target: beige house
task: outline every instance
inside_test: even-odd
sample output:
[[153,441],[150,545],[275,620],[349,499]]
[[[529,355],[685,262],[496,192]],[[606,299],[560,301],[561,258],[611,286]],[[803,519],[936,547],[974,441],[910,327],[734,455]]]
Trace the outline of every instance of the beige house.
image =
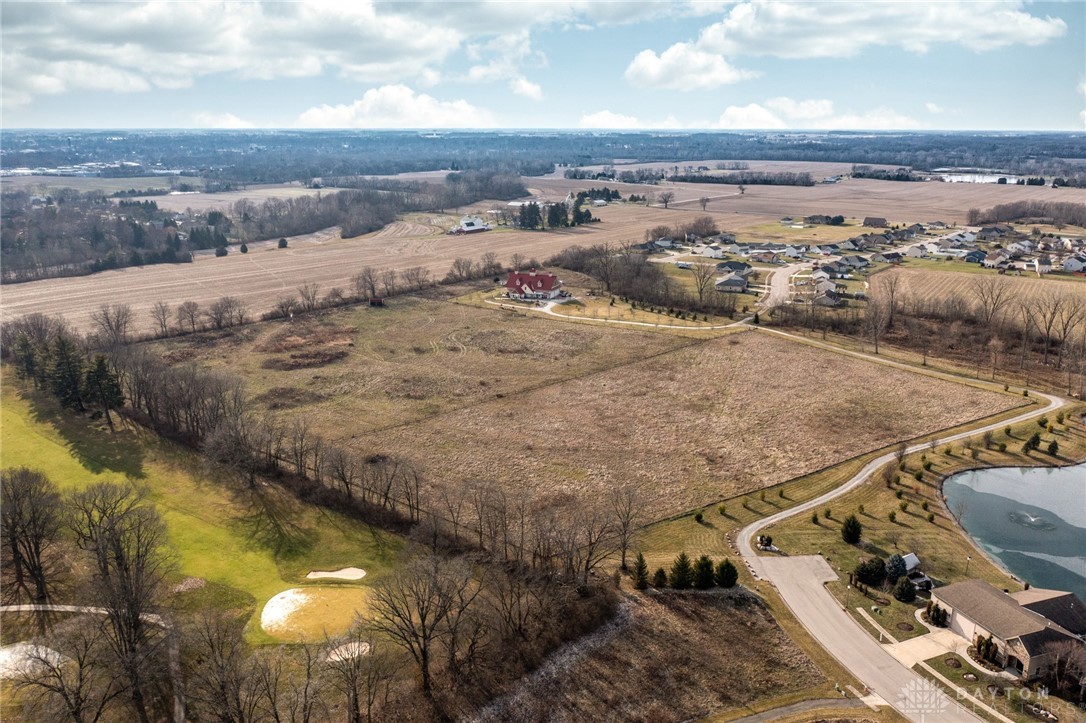
[[1033,589],[1013,594],[1005,593],[981,580],[967,580],[932,590],[932,600],[948,611],[947,627],[972,643],[991,635],[998,648],[997,661],[1027,680],[1041,675],[1055,660],[1051,644],[1066,641],[1083,646],[1081,638],[1057,622],[1062,619],[1075,627],[1082,623],[1083,603],[1074,594],[1058,591]]

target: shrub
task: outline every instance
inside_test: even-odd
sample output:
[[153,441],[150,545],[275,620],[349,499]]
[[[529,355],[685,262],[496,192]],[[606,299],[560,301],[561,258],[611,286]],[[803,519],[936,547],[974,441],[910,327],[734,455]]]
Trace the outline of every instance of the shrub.
[[693,585],[696,589],[705,590],[713,587],[715,583],[714,574],[714,567],[710,558],[705,555],[701,555],[694,564],[693,575]]
[[900,577],[893,589],[893,596],[898,600],[905,603],[910,603],[914,601],[916,597],[916,589],[912,582],[905,577]]
[[1004,442],[1000,442],[998,445],[998,451],[1002,453],[1005,453],[1007,448],[1007,444]]
[[900,500],[901,499],[902,499],[904,494],[904,490],[898,489],[895,493],[895,497]]
[[927,500],[923,500],[921,504],[921,509],[925,511],[925,512],[928,511],[929,507],[929,503]]
[[819,515],[817,509],[812,512],[811,520],[813,524],[818,525],[819,523]]
[[699,512],[695,513],[694,518],[695,522],[699,524],[703,523],[703,513],[699,511]]
[[638,590],[643,590],[647,588],[648,584],[648,569],[643,554],[639,552],[636,557],[632,575],[634,588]]
[[927,516],[927,521],[930,523],[934,523],[935,519],[935,514],[929,512]]
[[780,488],[778,491],[778,497],[782,499],[786,498],[785,497],[785,492],[784,488]]
[[1059,448],[1058,441],[1054,439],[1047,446],[1047,453],[1052,456],[1058,456]]
[[224,257],[228,255],[228,249],[224,246],[216,247],[215,254],[216,257]]
[[678,556],[672,566],[668,577],[671,588],[682,590],[687,589],[691,586],[693,579],[693,567],[687,554],[683,551]]
[[952,456],[953,452],[952,447],[948,445],[944,450],[944,455],[948,456]]
[[832,519],[832,512],[831,508],[826,508],[824,511],[823,516],[827,519]]
[[1038,426],[1043,429],[1048,427],[1048,420],[1047,416],[1041,416],[1037,421]]
[[922,481],[923,477],[923,471],[921,470],[916,470],[913,475],[914,479],[917,481]]
[[1012,428],[1009,426],[1005,428],[1004,432],[1006,437],[1012,437]]
[[652,583],[655,588],[662,588],[666,587],[668,583],[667,574],[662,567],[656,570],[654,574]]
[[905,575],[907,571],[905,562],[903,558],[900,554],[896,553],[890,556],[887,560],[886,567],[886,574],[887,578],[891,583],[895,583],[898,579]]
[[716,584],[723,588],[731,588],[736,584],[738,577],[738,571],[735,565],[729,560],[725,559],[718,564],[715,571],[715,580]]
[[930,461],[925,461],[923,465],[923,469],[926,471],[930,471],[933,467],[933,463]]
[[860,561],[854,570],[854,574],[857,580],[865,584],[876,586],[881,584],[886,579],[886,564],[879,556]]
[[766,501],[766,497],[765,490],[760,491],[760,499],[763,503],[764,502]]
[[278,247],[279,249],[283,249],[288,247],[288,243],[286,238],[280,238],[278,242]]
[[859,504],[861,505],[858,505],[858,511],[861,515],[865,513],[865,508],[863,504]]
[[842,540],[849,544],[857,544],[860,540],[862,533],[862,524],[855,515],[850,514],[844,521],[841,528]]
[[907,511],[909,504],[907,501],[903,500],[899,503],[898,507],[903,513]]
[[727,514],[726,510],[726,506],[725,504],[722,504],[718,505],[718,512],[721,516],[725,516]]
[[1056,414],[1056,422],[1061,425],[1064,424],[1065,419],[1065,415],[1062,411]]
[[891,523],[895,523],[896,521],[896,511],[892,510],[890,510],[888,514],[888,519]]
[[247,244],[242,243],[239,249],[240,253],[245,254],[247,254],[248,250]]

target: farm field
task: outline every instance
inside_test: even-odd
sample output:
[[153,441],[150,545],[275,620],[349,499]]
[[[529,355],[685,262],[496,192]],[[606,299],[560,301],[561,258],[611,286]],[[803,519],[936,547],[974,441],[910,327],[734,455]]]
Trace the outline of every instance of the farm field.
[[196,212],[204,212],[214,209],[226,209],[241,200],[259,203],[272,198],[281,198],[286,199],[335,192],[337,189],[316,189],[308,188],[297,182],[279,184],[251,185],[242,190],[214,193],[190,193],[159,196],[136,197],[132,200],[154,200],[160,208],[173,211],[183,211],[190,209]]
[[[876,290],[890,279],[899,278],[898,298],[943,299],[962,297],[972,300],[974,296],[972,284],[981,274],[955,270],[959,266],[976,266],[946,262],[948,268],[910,268],[911,260],[905,266],[886,270],[870,276],[870,282]],[[1019,277],[1010,275],[1002,277],[1014,291],[1014,298],[1024,298],[1041,293],[1054,291],[1086,297],[1086,285],[1078,280],[1063,280],[1048,276],[1039,279],[1036,275]],[[995,271],[985,275],[996,276]]]
[[[263,604],[282,591],[299,586],[308,592],[315,615],[282,630],[282,639],[297,640],[300,631],[319,641],[325,632],[343,631],[351,624],[355,609],[364,609],[369,587],[392,567],[402,544],[398,537],[328,511],[305,505],[272,486],[252,493],[215,478],[193,454],[138,427],[121,425],[115,434],[58,410],[52,400],[21,391],[10,377],[3,382],[0,404],[0,465],[7,467],[27,466],[42,471],[64,491],[76,490],[97,482],[130,482],[145,486],[168,527],[170,540],[177,553],[177,582],[193,592],[174,592],[173,602],[183,606],[186,596],[212,596],[219,605],[243,607],[251,617],[246,632],[253,642],[278,640],[259,628]],[[357,583],[306,584],[306,574],[312,570],[334,570],[347,566],[366,568],[368,575]],[[322,608],[320,602],[330,595],[338,605]]]
[[180,182],[202,185],[203,180],[199,178],[171,176],[146,176],[117,178],[95,177],[68,177],[45,175],[33,175],[29,176],[6,176],[2,178],[3,185],[11,189],[24,189],[32,193],[43,191],[49,193],[59,188],[71,188],[81,192],[98,191],[108,194],[121,191],[171,188],[171,180],[176,179]]
[[985,184],[926,182],[897,182],[866,179],[848,179],[838,184],[819,184],[809,187],[783,186],[748,186],[741,196],[736,186],[720,184],[667,183],[654,186],[552,178],[525,178],[526,186],[548,198],[562,198],[570,191],[604,185],[618,189],[624,197],[631,193],[642,195],[673,191],[676,198],[657,223],[675,223],[667,220],[667,212],[686,210],[701,210],[698,199],[707,197],[711,199],[706,210],[713,214],[756,215],[775,220],[785,215],[838,214],[861,221],[866,216],[883,216],[892,224],[941,220],[960,224],[965,222],[967,210],[974,207],[984,209],[998,204],[1026,200],[1086,203],[1086,189],[1063,189]]
[[[229,370],[246,378],[248,391],[271,412],[290,415],[302,410],[317,432],[339,438],[398,426],[629,363],[692,343],[689,339],[643,331],[557,322],[546,318],[451,303],[450,296],[458,290],[450,287],[419,295],[396,297],[386,309],[347,308],[246,327],[219,341],[212,335],[185,336],[155,343],[174,362],[192,361]],[[314,362],[291,361],[290,355],[303,349]]]
[[[191,337],[161,343],[168,359],[221,366],[245,376],[256,399],[277,414],[303,414],[315,431],[364,453],[395,454],[413,462],[427,478],[453,484],[488,480],[531,496],[576,493],[598,496],[622,481],[642,482],[652,491],[654,519],[800,476],[883,445],[995,413],[1016,404],[1018,399],[872,364],[752,331],[701,342],[670,335],[570,323],[407,296],[389,310],[344,309],[292,324],[270,321],[218,342]],[[308,359],[289,357],[304,346]]]

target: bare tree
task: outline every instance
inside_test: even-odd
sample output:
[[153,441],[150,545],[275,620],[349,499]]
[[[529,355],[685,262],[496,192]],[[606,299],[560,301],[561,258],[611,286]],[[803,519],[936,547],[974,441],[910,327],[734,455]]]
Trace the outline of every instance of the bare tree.
[[452,281],[461,281],[473,278],[476,270],[475,263],[472,259],[464,257],[457,257],[454,261],[446,277]]
[[347,634],[327,641],[323,655],[324,667],[329,684],[346,698],[347,723],[371,723],[388,704],[391,688],[398,666],[395,656],[377,642],[361,623],[356,623]]
[[15,581],[5,589],[5,597],[25,594],[31,603],[38,604],[48,603],[54,586],[51,548],[56,544],[63,521],[61,497],[55,485],[41,472],[22,467],[3,470],[0,474],[0,535],[2,539],[5,567],[11,567]]
[[354,499],[354,488],[358,485],[361,474],[360,466],[353,453],[338,447],[333,447],[328,450],[325,459],[326,469],[334,482],[340,487],[349,500]]
[[996,321],[1000,318],[1003,312],[1013,302],[1013,291],[1011,285],[1005,278],[997,276],[977,276],[973,281],[973,293],[978,303],[977,312],[978,321],[988,329],[993,330],[996,325]]
[[179,327],[183,328],[187,324],[191,332],[197,332],[197,324],[200,319],[201,314],[199,304],[194,301],[185,301],[177,307],[177,319]]
[[657,195],[657,199],[664,207],[666,209],[668,208],[670,203],[674,200],[675,196],[675,192],[668,190],[670,191],[663,191]]
[[1086,297],[1068,295],[1058,310],[1056,325],[1057,333],[1060,343],[1060,349],[1057,361],[1057,370],[1062,368],[1066,348],[1072,339],[1074,331],[1086,320]]
[[430,271],[420,266],[416,266],[405,269],[401,272],[401,276],[405,284],[408,288],[420,290],[431,285],[430,278]]
[[710,200],[708,197],[700,197],[699,201],[702,211],[705,211]]
[[217,721],[221,723],[253,723],[262,718],[260,709],[263,701],[260,670],[257,664],[247,653],[240,621],[218,612],[201,615],[187,630],[187,660],[191,661],[186,672],[186,697],[200,720]]
[[705,306],[706,301],[706,296],[713,288],[713,284],[716,273],[715,267],[710,264],[695,263],[691,265],[691,271],[698,296],[699,305]]
[[303,311],[311,311],[317,308],[319,304],[319,285],[315,283],[305,283],[297,289],[300,299],[301,307]]
[[594,273],[604,284],[606,291],[611,293],[616,266],[616,257],[615,250],[610,243],[592,245],[590,250],[591,256],[591,266]]
[[276,723],[304,723],[327,720],[327,711],[323,701],[325,681],[322,676],[323,670],[319,660],[322,651],[312,644],[302,643],[258,652],[256,660],[258,683],[262,713]]
[[152,306],[151,315],[160,336],[165,337],[169,335],[169,324],[172,314],[171,306],[163,301],[158,301]]
[[743,184],[739,184],[737,188],[739,189],[740,195],[744,195],[745,194],[746,186]]
[[88,615],[65,621],[56,626],[48,637],[32,642],[25,661],[14,680],[15,689],[22,694],[24,710],[30,720],[53,721],[63,720],[73,723],[96,723],[108,714],[111,703],[125,691],[124,682],[115,673],[111,664],[105,620],[99,616]]
[[386,269],[380,273],[382,288],[382,292],[384,296],[391,296],[395,295],[398,289],[398,273],[393,269]]
[[150,723],[153,704],[147,698],[160,660],[159,653],[163,640],[162,627],[154,623],[152,618],[165,589],[165,580],[170,570],[165,552],[166,528],[157,513],[144,499],[143,494],[132,487],[108,483],[97,483],[74,494],[71,499],[72,518],[71,525],[78,546],[90,554],[94,571],[91,589],[95,602],[105,609],[108,622],[108,644],[125,680],[128,698],[134,715],[142,723]]
[[276,314],[282,318],[290,319],[299,308],[299,304],[298,299],[294,296],[283,296],[278,299],[274,308]]
[[446,562],[435,554],[424,554],[412,560],[375,585],[371,604],[373,628],[409,652],[418,667],[423,694],[433,700],[431,667],[436,645],[447,631],[446,622],[457,601],[457,594],[471,582],[460,567],[450,572]]
[[881,299],[872,298],[867,303],[864,316],[864,325],[865,333],[874,345],[874,353],[879,355],[879,346],[881,339],[889,327],[889,320],[891,315],[890,308],[887,302]]
[[127,341],[128,333],[132,318],[132,308],[126,304],[119,304],[115,305],[103,304],[90,315],[97,326],[103,338],[110,344],[122,344]]
[[1043,335],[1044,341],[1044,346],[1042,363],[1047,366],[1053,332],[1061,315],[1066,298],[1062,293],[1049,290],[1035,296],[1029,308],[1033,316],[1034,324]]
[[359,299],[378,297],[377,291],[378,275],[376,270],[367,266],[352,278],[352,289],[355,297]]
[[616,536],[621,558],[621,570],[627,570],[627,554],[637,530],[641,514],[641,506],[642,502],[640,488],[635,483],[631,482],[613,489],[610,497],[611,507],[614,513]]
[[525,257],[518,252],[513,254],[510,258],[510,262],[511,268],[515,271],[519,271],[524,265],[526,261]]
[[214,328],[219,330],[243,324],[245,323],[247,314],[246,308],[240,300],[231,296],[224,296],[211,304],[205,313]]

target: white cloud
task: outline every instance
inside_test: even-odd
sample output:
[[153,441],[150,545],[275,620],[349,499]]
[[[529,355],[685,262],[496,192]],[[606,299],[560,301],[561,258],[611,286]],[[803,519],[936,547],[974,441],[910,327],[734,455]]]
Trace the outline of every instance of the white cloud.
[[534,100],[541,100],[543,97],[543,92],[541,86],[526,79],[521,77],[510,80],[510,90],[515,94]]
[[195,126],[200,128],[223,129],[239,129],[254,128],[255,124],[230,113],[217,114],[205,112],[200,112],[193,115],[193,119]]
[[716,127],[723,129],[782,129],[787,127],[784,121],[769,110],[758,104],[752,103],[746,106],[731,106],[726,109],[717,122]]
[[425,94],[419,94],[405,85],[388,85],[366,91],[362,98],[350,104],[315,106],[301,114],[295,124],[299,127],[314,128],[482,128],[495,126],[495,122],[490,112],[476,107],[464,100],[442,101]]
[[836,113],[833,102],[825,99],[818,99],[797,101],[786,97],[769,99],[763,104],[752,103],[745,106],[729,106],[717,121],[716,127],[726,129],[831,129],[854,130],[892,130],[913,129],[923,127],[919,122],[890,108],[882,107],[859,113],[854,112]]
[[1039,45],[1064,35],[1068,27],[1062,19],[1031,14],[1020,0],[913,2],[901,0],[879,2],[853,1],[808,3],[747,0],[731,7],[722,21],[704,28],[696,43],[701,49],[731,57],[739,55],[771,55],[784,58],[851,57],[872,46],[896,46],[911,52],[922,53],[937,45],[959,45],[978,52],[1018,45]]
[[934,115],[945,113],[945,109],[933,102],[927,102],[925,105],[927,112]]
[[625,72],[625,78],[635,86],[662,89],[686,91],[713,89],[756,76],[757,73],[731,67],[722,56],[704,51],[689,43],[676,43],[659,55],[651,50],[643,50],[631,61]]
[[601,129],[636,129],[645,127],[637,117],[615,113],[608,110],[603,110],[595,113],[583,115],[579,123],[580,128]]

